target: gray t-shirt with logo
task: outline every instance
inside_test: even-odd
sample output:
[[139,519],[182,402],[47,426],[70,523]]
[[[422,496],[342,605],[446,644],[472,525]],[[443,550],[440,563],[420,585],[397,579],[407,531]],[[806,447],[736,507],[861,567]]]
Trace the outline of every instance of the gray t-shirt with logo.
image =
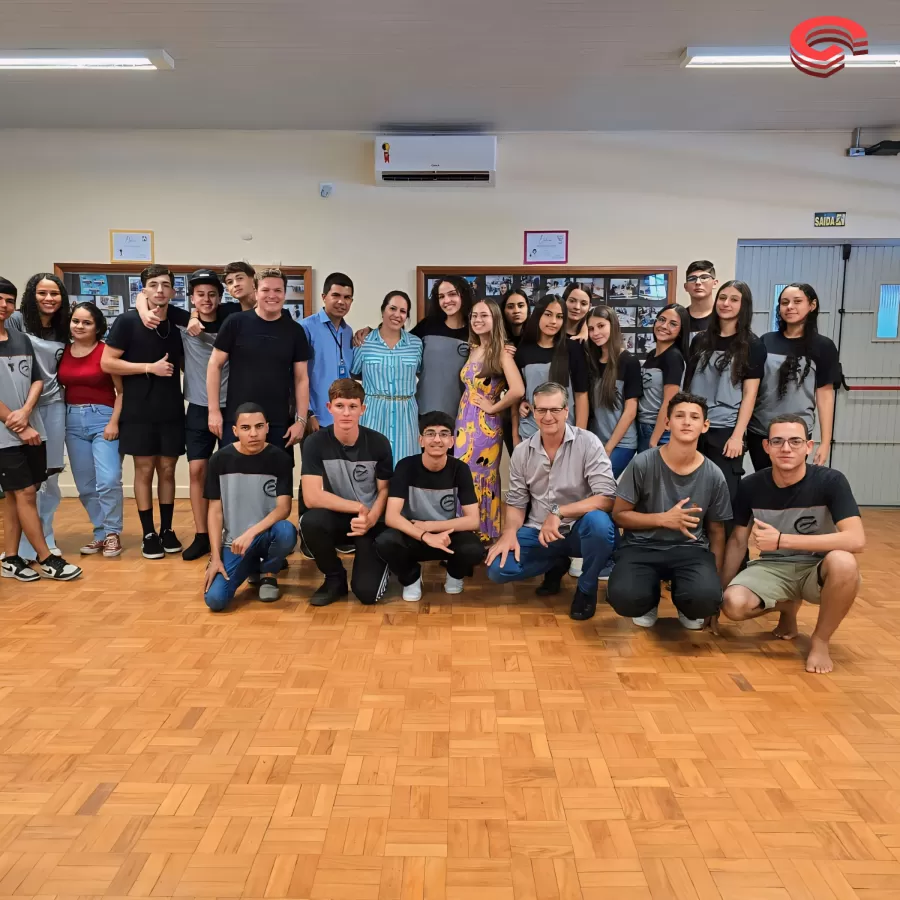
[[252,455],[242,453],[232,444],[215,452],[209,462],[204,493],[207,500],[221,500],[223,509],[223,546],[230,547],[232,540],[242,534],[274,511],[278,495],[292,497],[292,459],[280,448],[267,444],[261,452]]
[[[6,341],[0,341],[0,401],[12,411],[22,408],[34,382],[41,380],[41,373],[37,364],[30,336],[18,331],[8,331]],[[0,422],[0,448],[19,447],[24,443],[18,434],[12,431],[4,424]],[[42,439],[46,441],[46,434],[40,414],[37,407],[29,417],[29,425],[39,432]]]
[[663,549],[678,545],[710,547],[705,523],[731,520],[732,512],[727,484],[721,470],[705,456],[697,468],[688,475],[679,475],[664,462],[660,448],[652,448],[634,457],[621,476],[618,486],[618,496],[633,506],[637,513],[658,514],[668,511],[680,501],[690,497],[686,507],[700,507],[699,524],[691,531],[696,540],[691,540],[680,531],[664,528],[624,531],[623,544]]
[[455,518],[459,507],[477,503],[472,474],[468,466],[460,460],[452,456],[447,457],[446,463],[440,471],[435,472],[425,467],[422,455],[407,457],[399,462],[390,483],[389,497],[404,499],[403,516],[409,520],[430,521],[443,521]]
[[[28,334],[38,366],[43,385],[38,405],[45,406],[55,402],[64,402],[63,389],[58,379],[58,369],[66,344],[53,339],[53,329],[47,329],[39,336]],[[6,326],[8,331],[26,333],[21,311],[17,309],[7,321]]]

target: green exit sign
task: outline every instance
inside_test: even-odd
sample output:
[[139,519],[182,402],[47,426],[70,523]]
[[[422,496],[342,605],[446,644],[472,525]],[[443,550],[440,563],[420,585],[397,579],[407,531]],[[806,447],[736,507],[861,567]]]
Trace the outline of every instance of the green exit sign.
[[816,212],[814,215],[814,227],[844,227],[846,224],[846,212]]

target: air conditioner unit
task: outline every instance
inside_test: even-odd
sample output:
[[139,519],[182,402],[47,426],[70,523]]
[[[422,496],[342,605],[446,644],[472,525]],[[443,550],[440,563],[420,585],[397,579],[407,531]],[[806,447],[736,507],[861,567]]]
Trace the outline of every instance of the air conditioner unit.
[[497,138],[493,135],[384,135],[376,137],[374,144],[376,183],[381,185],[440,184],[494,186],[496,171]]

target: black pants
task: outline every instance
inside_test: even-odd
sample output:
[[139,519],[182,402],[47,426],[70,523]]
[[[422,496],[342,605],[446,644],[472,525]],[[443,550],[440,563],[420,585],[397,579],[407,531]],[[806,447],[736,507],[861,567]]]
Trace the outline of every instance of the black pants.
[[[741,479],[744,477],[744,451],[736,458],[729,458],[724,455],[724,448],[734,429],[726,428],[710,428],[706,434],[701,435],[698,445],[698,450],[719,467],[725,478],[731,501],[733,505]],[[730,521],[726,523],[726,532],[729,536],[733,526]]]
[[763,448],[763,442],[767,437],[751,432],[747,432],[747,441],[750,457],[755,471],[759,471],[766,468],[771,468],[771,461],[768,455]]
[[324,575],[345,575],[345,569],[336,551],[336,545],[352,543],[356,546],[350,586],[353,593],[363,604],[375,603],[384,592],[387,583],[388,569],[376,550],[376,537],[386,529],[381,521],[361,537],[349,537],[351,519],[355,516],[318,508],[304,511],[299,522],[301,536],[314,557],[317,566]]
[[451,577],[459,579],[471,576],[475,566],[483,561],[485,554],[484,547],[476,534],[472,532],[453,532],[450,538],[450,553],[431,547],[392,528],[385,528],[376,539],[376,550],[404,586],[412,584],[421,576],[420,562],[446,559],[447,563],[447,572]]
[[614,566],[607,588],[607,601],[619,615],[632,618],[645,615],[658,605],[660,600],[660,581],[670,579],[673,603],[682,614],[691,619],[702,619],[713,615],[718,611],[722,601],[722,591],[714,557],[710,550],[697,546],[677,546],[666,549],[629,545],[616,552]]

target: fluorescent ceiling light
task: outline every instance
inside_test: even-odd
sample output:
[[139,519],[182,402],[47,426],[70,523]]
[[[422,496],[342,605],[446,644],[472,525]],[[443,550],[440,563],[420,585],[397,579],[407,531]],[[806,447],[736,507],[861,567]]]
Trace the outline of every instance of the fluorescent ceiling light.
[[137,51],[105,50],[101,51],[43,50],[29,50],[11,54],[0,50],[0,69],[11,70],[133,70],[137,71],[174,69],[174,60],[165,50]]
[[[681,59],[682,67],[698,69],[751,68],[771,69],[778,68],[793,68],[789,49],[785,47],[687,47]],[[900,67],[900,47],[878,47],[870,49],[867,55],[853,56],[848,50],[845,55],[844,64],[847,69],[856,68],[893,68]]]

